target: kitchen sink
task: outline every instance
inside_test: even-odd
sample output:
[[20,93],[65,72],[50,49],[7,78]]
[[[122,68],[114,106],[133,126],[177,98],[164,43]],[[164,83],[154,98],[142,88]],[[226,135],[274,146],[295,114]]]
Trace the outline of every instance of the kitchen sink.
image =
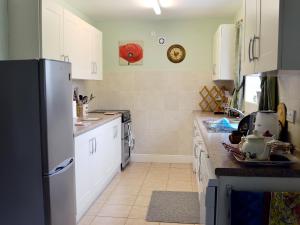
[[204,121],[203,122],[204,125],[209,133],[230,133],[235,130],[238,130],[238,125],[240,121],[241,120],[235,119],[221,118],[223,119],[217,119],[219,120],[212,119]]

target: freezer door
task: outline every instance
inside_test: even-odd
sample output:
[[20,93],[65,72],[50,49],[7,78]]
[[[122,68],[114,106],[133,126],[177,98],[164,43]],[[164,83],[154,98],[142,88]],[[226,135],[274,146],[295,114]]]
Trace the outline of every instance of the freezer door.
[[41,103],[42,112],[41,110],[42,123],[43,165],[44,176],[50,173],[48,172],[64,160],[74,156],[73,124],[72,113],[72,91],[71,68],[71,64],[65,62],[46,60],[41,60],[40,63]]
[[74,160],[75,159],[71,158],[62,163],[48,176],[44,176],[45,192],[45,207],[46,225],[75,225],[76,223],[75,195],[75,181]]
[[43,191],[41,153],[40,130],[40,101],[39,97],[38,60],[26,60],[24,61],[0,61],[1,86],[0,91],[0,95],[2,99],[0,114],[0,179],[0,225],[43,225],[44,220],[43,203]]

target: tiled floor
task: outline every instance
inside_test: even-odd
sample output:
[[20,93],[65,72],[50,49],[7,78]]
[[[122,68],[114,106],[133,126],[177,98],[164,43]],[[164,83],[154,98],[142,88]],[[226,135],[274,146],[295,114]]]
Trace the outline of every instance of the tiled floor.
[[197,184],[193,173],[191,164],[170,164],[148,163],[131,163],[126,169],[125,171],[116,176],[108,187],[96,201],[79,223],[79,225],[168,225],[168,223],[160,223],[146,222],[145,218],[150,200],[151,194],[153,190],[182,191],[193,191],[197,192]]

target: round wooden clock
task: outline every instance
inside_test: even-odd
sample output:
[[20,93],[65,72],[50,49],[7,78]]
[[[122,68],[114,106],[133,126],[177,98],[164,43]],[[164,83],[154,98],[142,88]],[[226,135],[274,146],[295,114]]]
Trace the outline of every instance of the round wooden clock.
[[176,44],[171,46],[170,46],[167,52],[167,56],[170,61],[174,63],[178,63],[182,62],[185,58],[186,54],[186,52],[183,46]]

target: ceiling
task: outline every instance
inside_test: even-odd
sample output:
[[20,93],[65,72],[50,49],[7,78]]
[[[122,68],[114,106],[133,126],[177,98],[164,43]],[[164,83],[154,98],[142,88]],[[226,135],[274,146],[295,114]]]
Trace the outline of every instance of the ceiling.
[[82,12],[96,21],[116,19],[186,19],[204,17],[204,16],[211,17],[222,17],[235,15],[242,3],[242,0],[159,0],[162,7],[162,14],[158,16],[156,15],[151,7],[151,0],[64,0],[69,4]]

